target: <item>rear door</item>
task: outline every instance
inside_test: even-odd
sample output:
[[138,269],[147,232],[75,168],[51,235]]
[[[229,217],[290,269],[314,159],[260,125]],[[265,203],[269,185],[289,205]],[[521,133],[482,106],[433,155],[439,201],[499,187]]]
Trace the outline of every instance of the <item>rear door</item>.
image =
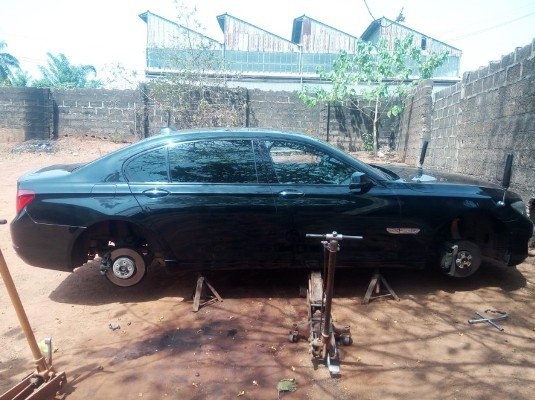
[[[269,230],[264,228],[275,215],[274,201],[269,184],[259,183],[253,141],[248,139],[205,139],[187,142],[179,142],[151,151],[128,163],[125,171],[130,183],[130,187],[144,211],[146,223],[159,233],[178,261],[197,264],[210,268],[250,266],[266,259],[267,246]],[[160,165],[166,165],[153,174],[157,179],[150,182],[135,182],[130,177],[135,178],[136,165],[154,165],[153,160],[159,160]]]
[[365,238],[360,241],[342,242],[343,250],[340,254],[340,262],[350,264],[382,265],[397,263],[397,245],[394,237],[388,234],[386,229],[393,218],[399,218],[399,206],[397,198],[393,192],[378,182],[363,192],[350,191],[349,181],[356,168],[325,150],[307,143],[289,140],[265,140],[264,149],[272,165],[273,182],[272,187],[274,195],[280,232],[278,236],[281,247],[291,248],[298,263],[311,266],[318,262],[321,249],[319,242],[304,238],[307,233],[326,233],[334,231],[348,235],[361,235]]

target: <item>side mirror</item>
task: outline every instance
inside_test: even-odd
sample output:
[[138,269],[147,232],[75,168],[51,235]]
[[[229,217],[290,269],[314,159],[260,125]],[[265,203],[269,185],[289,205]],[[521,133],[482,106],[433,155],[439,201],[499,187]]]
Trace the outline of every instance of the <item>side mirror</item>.
[[351,176],[349,185],[349,189],[352,191],[358,191],[363,192],[371,187],[373,183],[372,182],[370,178],[365,174],[361,172],[354,172]]

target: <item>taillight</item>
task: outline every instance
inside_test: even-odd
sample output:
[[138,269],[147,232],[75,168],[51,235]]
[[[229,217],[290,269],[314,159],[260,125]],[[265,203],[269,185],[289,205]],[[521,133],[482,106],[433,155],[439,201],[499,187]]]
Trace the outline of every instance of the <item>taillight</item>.
[[35,197],[35,192],[32,190],[20,189],[17,191],[16,212],[18,215],[27,205],[33,201]]

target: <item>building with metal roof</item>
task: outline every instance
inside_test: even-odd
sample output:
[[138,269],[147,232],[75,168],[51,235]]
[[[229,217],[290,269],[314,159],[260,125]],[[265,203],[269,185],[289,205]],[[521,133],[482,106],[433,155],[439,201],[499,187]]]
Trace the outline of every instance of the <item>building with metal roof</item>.
[[462,51],[439,40],[435,39],[395,21],[382,17],[372,22],[367,28],[361,36],[362,40],[368,41],[375,43],[381,40],[385,40],[390,47],[393,46],[395,38],[403,39],[410,35],[413,35],[413,43],[420,46],[423,55],[434,53],[440,53],[447,52],[449,57],[445,64],[435,71],[434,77],[446,79],[453,78],[458,82],[460,75],[460,60],[462,55]]
[[[319,79],[318,70],[329,70],[340,51],[354,52],[359,40],[376,41],[382,39],[391,40],[398,35],[402,37],[412,33],[422,46],[423,54],[427,51],[448,51],[451,55],[446,65],[434,75],[439,85],[447,86],[459,80],[459,60],[462,54],[460,50],[385,18],[373,21],[360,38],[345,32],[305,15],[295,18],[293,22],[291,41],[269,31],[227,13],[217,16],[218,23],[222,31],[222,42],[148,11],[139,15],[147,25],[146,76],[150,78],[159,75],[198,65],[206,76],[227,74],[229,85],[270,90],[298,90],[303,83],[323,84]],[[214,68],[203,66],[196,62],[201,55],[220,61]]]

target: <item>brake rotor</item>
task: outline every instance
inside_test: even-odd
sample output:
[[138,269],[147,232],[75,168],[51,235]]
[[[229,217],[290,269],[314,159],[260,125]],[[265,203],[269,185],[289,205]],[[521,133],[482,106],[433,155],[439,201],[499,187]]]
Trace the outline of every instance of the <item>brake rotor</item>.
[[109,281],[118,286],[125,287],[132,286],[140,282],[146,274],[146,264],[141,254],[133,249],[127,248],[120,248],[112,251],[110,255],[110,260],[111,268],[108,268],[106,272],[106,276]]

